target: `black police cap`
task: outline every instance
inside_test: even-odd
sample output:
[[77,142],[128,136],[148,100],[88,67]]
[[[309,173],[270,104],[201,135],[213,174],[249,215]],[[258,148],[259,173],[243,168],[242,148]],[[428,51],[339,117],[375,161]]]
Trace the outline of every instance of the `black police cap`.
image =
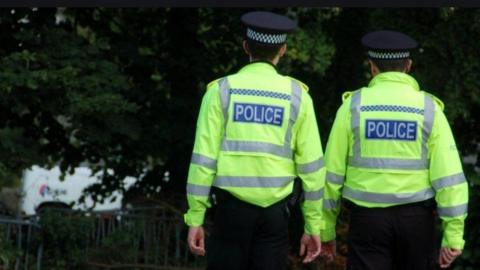
[[418,45],[417,41],[411,37],[403,33],[394,31],[389,31],[386,30],[382,31],[378,31],[369,33],[363,36],[362,41],[363,46],[367,47],[367,53],[370,59],[388,60],[405,59],[410,58],[410,51],[416,48]]
[[287,33],[291,32],[297,27],[297,23],[288,17],[270,12],[260,11],[255,11],[244,14],[241,18],[241,20],[247,27],[246,38],[252,41],[264,44],[282,44],[286,42]]

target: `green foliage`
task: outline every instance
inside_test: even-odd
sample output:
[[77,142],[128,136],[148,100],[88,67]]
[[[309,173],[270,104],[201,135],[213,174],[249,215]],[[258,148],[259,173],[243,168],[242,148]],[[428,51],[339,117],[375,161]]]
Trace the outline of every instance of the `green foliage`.
[[[134,228],[133,229],[123,228],[115,231],[102,240],[102,244],[97,248],[90,250],[89,255],[89,261],[100,262],[106,264],[112,264],[131,263],[135,261],[135,256],[138,252],[138,243],[137,236],[139,232],[141,233],[140,228]],[[123,251],[120,253],[117,251],[119,250]]]
[[[0,155],[0,162],[17,175],[32,164],[51,165],[60,161],[62,170],[70,170],[86,160],[95,171],[113,169],[113,174],[106,174],[103,184],[93,186],[88,190],[93,198],[99,198],[111,191],[123,188],[121,179],[128,175],[143,178],[130,192],[139,194],[150,193],[160,185],[165,190],[183,191],[191,148],[199,102],[208,81],[236,71],[249,61],[241,47],[243,27],[237,20],[246,10],[182,9],[98,9],[18,10],[13,14],[6,12],[4,23],[18,30],[4,32],[12,41],[9,51],[0,57],[0,104],[3,109],[0,133],[4,156]],[[324,74],[335,51],[327,35],[317,27],[339,12],[325,9],[297,9],[286,10],[290,15],[298,19],[301,31],[292,36],[288,60],[281,63],[281,70],[288,72],[293,70],[314,77]],[[175,183],[158,182],[167,171]],[[28,15],[29,22],[20,24],[18,20]],[[55,22],[56,17],[64,19]]]
[[86,250],[90,242],[91,233],[94,227],[94,218],[83,216],[79,214],[75,215],[66,212],[53,209],[46,209],[40,219],[41,233],[37,237],[38,244],[43,246],[44,253],[42,263],[48,269],[76,269],[85,263],[86,257]]
[[287,55],[280,63],[281,72],[286,74],[295,73],[306,73],[307,76],[323,76],[330,65],[335,52],[335,48],[330,38],[324,29],[325,21],[337,15],[336,9],[319,9],[301,8],[290,10],[289,14],[297,19],[299,23],[299,29],[294,32],[289,38],[288,43]]
[[22,253],[14,247],[9,239],[6,239],[6,232],[5,234],[6,229],[5,226],[0,226],[0,265],[4,265],[7,266],[12,265],[15,261],[15,259]]
[[5,187],[13,187],[17,188],[21,185],[21,180],[19,176],[11,171],[11,169],[7,167],[4,163],[0,163],[0,191]]

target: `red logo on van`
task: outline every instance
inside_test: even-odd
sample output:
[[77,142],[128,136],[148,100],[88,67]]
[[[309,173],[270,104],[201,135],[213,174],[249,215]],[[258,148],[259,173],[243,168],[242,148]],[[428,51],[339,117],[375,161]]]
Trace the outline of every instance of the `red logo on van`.
[[39,192],[42,197],[45,197],[46,194],[47,196],[50,192],[50,187],[49,189],[48,185],[44,184],[40,186]]

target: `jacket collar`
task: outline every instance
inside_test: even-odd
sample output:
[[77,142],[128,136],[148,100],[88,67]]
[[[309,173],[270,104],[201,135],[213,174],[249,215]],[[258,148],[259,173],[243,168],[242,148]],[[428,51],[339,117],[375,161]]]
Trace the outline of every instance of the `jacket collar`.
[[261,61],[254,61],[249,63],[240,69],[239,72],[258,72],[273,73],[277,74],[276,66],[271,63],[267,61],[263,61],[259,60]]
[[406,84],[410,86],[414,89],[420,92],[420,88],[418,82],[411,76],[405,73],[399,72],[384,72],[375,76],[370,82],[368,86],[368,87],[372,87],[378,84],[389,82],[387,83],[397,83]]

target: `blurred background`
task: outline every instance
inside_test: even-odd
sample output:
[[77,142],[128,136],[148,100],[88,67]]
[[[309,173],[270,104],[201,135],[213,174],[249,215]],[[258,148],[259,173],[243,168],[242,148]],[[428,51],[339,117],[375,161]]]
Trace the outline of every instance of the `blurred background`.
[[[244,30],[239,18],[247,9],[193,8],[126,9],[98,8],[85,9],[67,8],[1,8],[0,16],[0,269],[203,269],[204,259],[191,256],[186,247],[186,232],[182,215],[186,208],[185,187],[199,105],[206,86],[212,80],[235,72],[249,61],[241,47]],[[465,239],[467,243],[464,253],[453,265],[453,269],[480,269],[479,203],[480,77],[480,10],[459,8],[372,9],[362,8],[289,8],[268,10],[284,14],[299,21],[299,29],[289,36],[287,55],[280,61],[279,72],[298,78],[310,86],[324,147],[343,92],[355,90],[367,84],[371,78],[360,38],[369,31],[384,29],[399,30],[417,39],[421,46],[414,54],[413,75],[424,89],[442,100],[464,162],[464,167],[470,186],[470,200]],[[338,258],[328,266],[320,260],[308,266],[302,266],[296,254],[303,224],[298,208],[294,207],[291,222],[291,269],[344,269],[345,234],[348,229],[348,215],[343,211],[338,230]]]

